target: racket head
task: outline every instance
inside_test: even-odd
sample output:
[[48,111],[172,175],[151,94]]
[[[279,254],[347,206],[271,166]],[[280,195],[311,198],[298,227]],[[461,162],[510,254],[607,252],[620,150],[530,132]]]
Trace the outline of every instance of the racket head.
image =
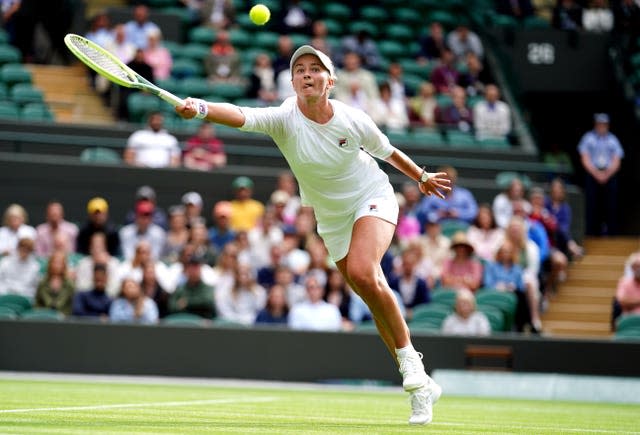
[[140,87],[142,84],[137,73],[127,66],[116,56],[97,44],[77,34],[67,34],[64,39],[65,44],[74,55],[86,65],[92,69],[97,73],[107,78],[111,81],[119,85],[126,87]]

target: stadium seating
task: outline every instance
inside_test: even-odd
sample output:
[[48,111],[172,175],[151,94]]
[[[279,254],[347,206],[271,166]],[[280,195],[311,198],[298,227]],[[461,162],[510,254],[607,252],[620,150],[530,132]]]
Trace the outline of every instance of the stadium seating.
[[640,315],[636,314],[627,314],[619,317],[616,322],[616,332],[622,332],[620,331],[640,329]]
[[476,302],[478,306],[490,306],[499,309],[504,315],[504,330],[508,331],[512,328],[515,317],[517,302],[517,296],[513,293],[500,291],[493,289],[481,288],[476,293]]
[[104,163],[120,163],[122,159],[119,153],[112,149],[103,147],[91,147],[83,150],[80,155],[80,159],[85,162]]
[[19,50],[12,46],[7,44],[0,44],[0,65],[11,63],[21,63],[22,57]]
[[492,332],[505,332],[505,315],[500,309],[490,305],[479,304],[477,307],[477,310],[485,315],[490,323]]
[[0,320],[4,319],[9,320],[13,320],[18,318],[18,313],[14,310],[9,307],[1,306],[0,307]]
[[11,101],[0,101],[0,119],[20,119],[20,113],[19,108],[17,104]]
[[175,78],[180,79],[188,77],[198,76],[202,76],[204,72],[204,68],[202,62],[187,58],[178,58],[174,60],[171,71],[171,75]]
[[13,294],[7,294],[3,295],[0,295],[0,307],[5,307],[11,309],[19,315],[26,311],[31,309],[32,305],[30,299],[24,296]]
[[159,110],[161,103],[160,99],[152,95],[139,92],[134,92],[127,97],[127,104],[130,121],[139,122],[143,120],[146,114],[153,111]]
[[44,308],[34,308],[29,310],[25,311],[20,315],[20,319],[26,320],[39,321],[60,321],[64,320],[64,315],[56,310]]
[[439,304],[450,307],[452,311],[455,305],[456,295],[456,290],[452,289],[440,287],[434,288],[431,293],[431,302]]
[[43,94],[41,90],[35,87],[28,83],[18,83],[12,87],[10,92],[12,100],[17,103],[22,105],[28,103],[43,103],[44,101]]
[[21,64],[10,63],[3,65],[0,69],[0,80],[9,86],[19,83],[26,83],[30,84],[32,81],[32,73]]
[[452,311],[451,307],[445,305],[432,302],[427,304],[421,304],[413,308],[413,316],[408,325],[412,328],[415,326],[426,326],[434,328],[440,328],[444,320]]
[[207,45],[211,45],[214,41],[216,37],[216,33],[211,27],[205,26],[201,26],[193,28],[189,31],[188,38],[189,42],[194,43]]
[[179,326],[196,326],[201,327],[205,326],[205,319],[197,315],[189,313],[174,313],[166,316],[161,322],[166,325]]
[[38,103],[26,103],[20,111],[20,116],[23,120],[30,121],[42,121],[49,122],[54,121],[54,117],[46,104]]

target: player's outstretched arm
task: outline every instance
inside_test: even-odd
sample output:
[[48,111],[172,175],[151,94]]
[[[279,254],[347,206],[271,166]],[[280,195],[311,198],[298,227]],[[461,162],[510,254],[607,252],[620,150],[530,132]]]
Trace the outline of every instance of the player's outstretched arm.
[[239,107],[229,103],[214,103],[194,98],[187,98],[184,105],[176,106],[175,110],[178,115],[185,119],[200,118],[212,122],[226,125],[231,127],[238,128],[243,126],[245,122],[245,117]]
[[426,195],[435,195],[444,199],[443,191],[451,191],[450,180],[445,172],[428,173],[428,178],[426,182],[421,182],[421,178],[423,173],[423,169],[416,165],[416,163],[403,152],[396,148],[391,155],[385,160],[397,169],[412,179],[418,182],[419,188],[422,193]]

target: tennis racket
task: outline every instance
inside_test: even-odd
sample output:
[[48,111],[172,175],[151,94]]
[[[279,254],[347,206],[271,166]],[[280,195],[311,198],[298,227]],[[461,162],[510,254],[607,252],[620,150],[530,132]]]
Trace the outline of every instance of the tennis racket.
[[74,55],[89,67],[112,82],[125,87],[146,91],[159,97],[174,106],[185,105],[184,100],[165,90],[160,88],[144,78],[126,65],[113,54],[91,41],[81,36],[74,34],[67,34],[64,39],[65,44]]

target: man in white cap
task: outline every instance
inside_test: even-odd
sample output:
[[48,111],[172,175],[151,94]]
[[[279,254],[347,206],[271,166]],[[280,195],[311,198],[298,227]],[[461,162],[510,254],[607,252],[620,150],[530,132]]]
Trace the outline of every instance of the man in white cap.
[[333,62],[323,53],[306,44],[295,51],[290,62],[291,80],[297,96],[287,98],[280,107],[252,108],[188,98],[185,104],[176,108],[177,113],[184,118],[196,117],[249,131],[264,133],[272,138],[286,159],[298,181],[303,205],[314,207],[317,229],[337,267],[350,285],[362,298],[371,310],[382,339],[399,366],[404,389],[410,393],[412,411],[409,424],[426,424],[432,421],[432,407],[441,394],[441,388],[426,374],[421,354],[412,347],[408,328],[394,295],[385,280],[380,263],[393,238],[398,216],[398,204],[387,175],[380,168],[373,157],[387,162],[417,182],[423,194],[443,196],[442,191],[449,190],[449,181],[445,173],[429,173],[415,164],[408,156],[393,146],[368,115],[329,97],[336,79]]
[[187,222],[190,223],[202,218],[203,199],[200,194],[194,191],[191,191],[184,194],[181,199],[184,206],[186,214]]

